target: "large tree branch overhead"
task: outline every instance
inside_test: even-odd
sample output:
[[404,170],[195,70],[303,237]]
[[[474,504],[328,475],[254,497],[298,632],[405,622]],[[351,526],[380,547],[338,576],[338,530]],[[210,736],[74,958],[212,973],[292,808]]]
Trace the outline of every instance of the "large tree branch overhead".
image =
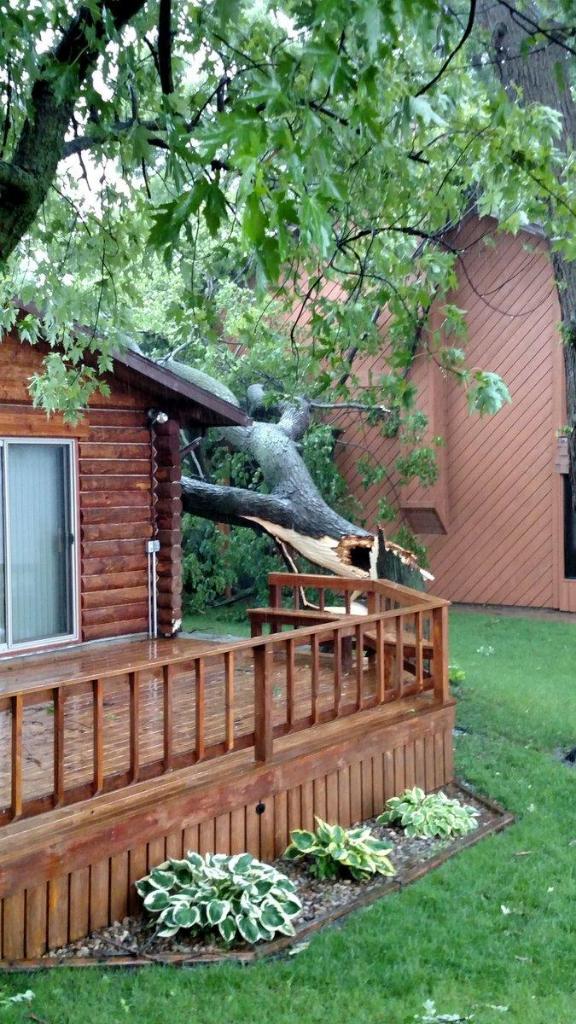
[[[117,32],[145,6],[145,0],[102,0],[89,6],[80,6],[56,45],[40,62],[36,79],[32,86],[27,115],[10,158],[0,164],[0,264],[4,263],[33,223],[54,179],[58,165],[64,154],[65,139],[83,83],[96,65],[106,33],[106,12],[111,17]],[[66,75],[66,90],[59,88],[62,77]]]

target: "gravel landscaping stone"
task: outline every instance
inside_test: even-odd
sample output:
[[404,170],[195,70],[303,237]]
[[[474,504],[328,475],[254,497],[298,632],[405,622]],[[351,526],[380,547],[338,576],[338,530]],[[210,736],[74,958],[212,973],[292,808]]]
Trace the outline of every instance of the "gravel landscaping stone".
[[[385,888],[394,889],[411,880],[415,873],[425,873],[426,863],[433,867],[438,858],[458,849],[463,840],[416,839],[407,837],[401,829],[377,825],[375,817],[362,822],[370,827],[377,838],[389,841],[393,848],[390,856],[397,874],[389,880],[378,875],[367,881],[356,881],[352,879],[320,880],[313,877],[306,862],[285,861],[280,857],[273,864],[295,882],[304,909],[295,923],[297,935],[292,944],[298,943],[299,934],[306,932],[317,923],[328,923],[360,903],[368,904],[380,896]],[[235,945],[233,955],[223,945],[199,940],[187,940],[185,932],[171,938],[159,938],[155,933],[153,921],[142,916],[131,916],[93,932],[87,937],[46,953],[44,958],[49,961],[68,962],[91,959],[98,961],[131,957],[136,960],[159,959],[165,956],[194,960],[212,960],[250,952],[255,948],[244,944]],[[482,831],[503,815],[468,792],[463,793],[457,786],[445,786],[444,792],[474,806],[479,811],[477,831]]]

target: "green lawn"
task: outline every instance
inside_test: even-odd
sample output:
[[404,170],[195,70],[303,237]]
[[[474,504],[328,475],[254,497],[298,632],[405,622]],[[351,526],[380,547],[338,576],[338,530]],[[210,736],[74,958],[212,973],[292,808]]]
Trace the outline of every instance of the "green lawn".
[[[424,1001],[433,999],[440,1014],[473,1015],[474,1024],[575,1024],[576,1015],[576,772],[552,757],[556,748],[576,745],[576,625],[467,614],[452,615],[452,659],[467,671],[466,681],[459,686],[459,723],[466,731],[457,740],[458,772],[517,813],[517,825],[476,845],[402,893],[351,917],[345,926],[321,934],[298,956],[249,968],[146,969],[138,972],[68,971],[5,978],[3,985],[12,992],[30,986],[37,994],[32,1006],[5,1011],[6,1020],[29,1019],[30,1009],[44,1024],[110,1023],[134,1020],[155,1024],[407,1024],[424,1011]],[[218,631],[233,632],[228,622]]]

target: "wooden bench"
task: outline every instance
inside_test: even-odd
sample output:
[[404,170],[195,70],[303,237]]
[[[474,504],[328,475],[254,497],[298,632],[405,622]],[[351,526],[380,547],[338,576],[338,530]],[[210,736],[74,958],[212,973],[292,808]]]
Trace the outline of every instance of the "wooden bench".
[[[283,625],[289,625],[295,628],[317,625],[341,620],[345,615],[325,610],[297,610],[268,607],[260,607],[247,610],[253,637],[262,635],[264,625],[270,625],[273,632],[279,632]],[[404,632],[404,658],[416,658],[416,648],[414,640],[410,640],[410,632]],[[376,646],[376,635],[374,631],[367,630],[364,634],[364,645],[375,652]],[[396,648],[397,639],[395,631],[384,631],[384,642],[386,647]],[[432,641],[424,639],[421,643],[423,659],[428,659],[432,657],[433,649]]]

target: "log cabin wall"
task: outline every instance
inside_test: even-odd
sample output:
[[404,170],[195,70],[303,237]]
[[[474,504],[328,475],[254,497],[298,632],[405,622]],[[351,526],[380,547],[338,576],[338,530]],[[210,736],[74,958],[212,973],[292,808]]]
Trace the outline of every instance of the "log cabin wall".
[[89,412],[89,436],[79,439],[79,506],[81,537],[80,573],[82,640],[90,640],[144,633],[148,628],[148,588],[146,543],[153,535],[151,435],[142,396],[123,391],[115,385],[107,407],[94,408]]
[[79,522],[80,639],[84,641],[144,633],[148,628],[148,602],[146,542],[153,534],[151,435],[146,415],[151,402],[150,396],[111,378],[110,396],[97,396],[89,412],[76,427],[65,424],[58,415],[48,420],[41,410],[33,410],[28,387],[30,375],[41,371],[43,351],[9,336],[0,345],[0,436],[74,438],[76,442]]
[[178,422],[171,418],[166,424],[156,424],[153,435],[154,469],[155,486],[154,491],[154,505],[156,536],[160,543],[158,558],[158,628],[161,636],[172,636],[180,629],[182,618],[182,543],[181,520],[182,513],[181,484],[180,433]]
[[[446,505],[446,535],[420,533],[428,548],[431,570],[435,576],[433,589],[455,602],[553,608],[576,611],[576,581],[564,577],[562,476],[555,468],[556,430],[566,422],[561,342],[558,327],[560,311],[546,242],[532,234],[497,234],[495,221],[470,218],[451,240],[464,252],[465,273],[459,271],[459,286],[449,299],[467,312],[468,339],[465,344],[468,365],[498,372],[508,385],[513,401],[494,416],[469,415],[465,391],[454,381],[445,379],[444,465],[441,471]],[[398,453],[398,446],[351,414],[336,424],[345,428],[339,447],[339,465],[370,526],[379,521],[378,503],[383,497],[402,505],[402,493],[393,481],[364,488],[358,458],[366,448],[388,467]],[[380,355],[372,355],[358,368],[360,379],[377,378],[385,369]],[[431,503],[431,493],[419,488],[422,507]],[[425,385],[420,404],[429,411],[429,395]],[[481,241],[486,234],[494,235],[490,248]],[[385,337],[386,319],[380,324]]]

